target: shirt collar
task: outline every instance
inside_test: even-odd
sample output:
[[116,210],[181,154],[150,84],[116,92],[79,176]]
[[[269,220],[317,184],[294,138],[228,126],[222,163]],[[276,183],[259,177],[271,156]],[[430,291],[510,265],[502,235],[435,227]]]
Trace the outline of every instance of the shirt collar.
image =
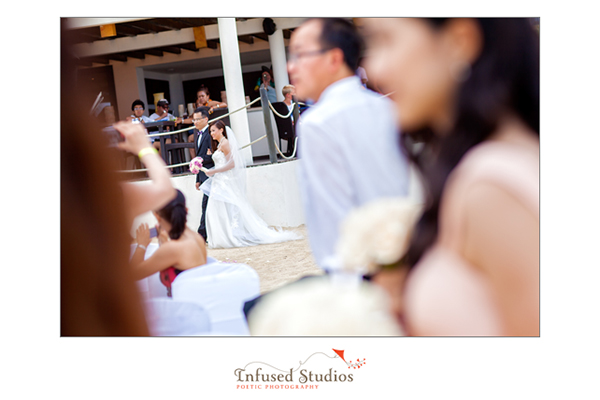
[[324,90],[319,98],[318,102],[321,102],[331,97],[335,96],[335,94],[348,90],[350,90],[360,84],[360,79],[354,75],[349,77],[339,80],[335,82],[330,85]]

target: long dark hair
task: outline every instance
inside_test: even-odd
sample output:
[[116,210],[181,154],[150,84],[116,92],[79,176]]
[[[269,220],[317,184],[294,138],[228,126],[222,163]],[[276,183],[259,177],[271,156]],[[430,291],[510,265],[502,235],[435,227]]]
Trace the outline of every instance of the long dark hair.
[[[508,112],[512,112],[519,118],[539,137],[539,40],[527,18],[483,18],[477,20],[482,34],[483,42],[481,53],[471,67],[470,76],[461,85],[455,100],[454,123],[450,130],[443,135],[436,135],[428,128],[415,132],[406,132],[402,136],[402,149],[420,173],[424,186],[426,197],[425,209],[415,229],[405,260],[412,268],[437,238],[440,201],[447,178],[468,150],[487,139],[497,129],[501,118]],[[442,29],[447,22],[448,18],[432,18],[427,20],[434,29]]]
[[[212,127],[215,126],[219,129],[223,129],[223,135],[226,139],[227,137],[227,133],[226,126],[224,122],[220,120],[219,120],[210,124],[209,128],[209,132]],[[217,149],[219,142],[211,138],[211,144],[212,152],[214,153]]]
[[169,237],[172,239],[179,239],[185,230],[187,218],[186,201],[185,197],[180,190],[176,189],[176,197],[156,213],[162,218],[166,220],[171,224],[171,228],[169,232]]

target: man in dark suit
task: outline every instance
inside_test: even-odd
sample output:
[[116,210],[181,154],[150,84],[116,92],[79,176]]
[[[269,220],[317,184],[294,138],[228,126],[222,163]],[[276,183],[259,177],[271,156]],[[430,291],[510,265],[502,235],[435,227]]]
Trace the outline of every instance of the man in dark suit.
[[[212,159],[211,143],[212,139],[209,132],[208,123],[209,118],[208,114],[209,107],[200,107],[193,113],[193,122],[196,128],[197,137],[195,149],[196,149],[196,156],[202,158],[204,167],[208,169],[214,167],[214,163]],[[202,203],[202,215],[198,232],[207,242],[206,221],[205,217],[207,205],[209,197],[204,193]],[[200,191],[200,185],[209,178],[201,171],[197,174],[196,181],[196,189]]]

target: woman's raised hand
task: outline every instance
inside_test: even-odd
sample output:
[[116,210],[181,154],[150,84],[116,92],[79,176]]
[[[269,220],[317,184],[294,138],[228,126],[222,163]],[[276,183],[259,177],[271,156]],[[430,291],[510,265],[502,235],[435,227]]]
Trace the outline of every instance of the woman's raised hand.
[[136,124],[124,121],[119,121],[112,126],[125,138],[123,142],[118,143],[118,147],[135,155],[136,155],[143,149],[150,146],[146,131],[142,124]]
[[159,246],[160,246],[169,241],[170,239],[167,231],[162,229],[161,229],[159,223],[158,225],[157,223],[156,228],[158,234],[158,238]]
[[146,247],[150,244],[151,239],[150,238],[150,234],[148,224],[144,223],[143,223],[137,228],[136,233],[136,240],[137,244],[142,245]]

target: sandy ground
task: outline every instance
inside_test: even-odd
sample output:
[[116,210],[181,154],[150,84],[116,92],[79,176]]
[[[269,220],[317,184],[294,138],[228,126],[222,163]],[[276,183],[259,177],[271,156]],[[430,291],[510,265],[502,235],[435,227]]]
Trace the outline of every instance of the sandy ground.
[[260,290],[262,294],[308,275],[323,275],[322,270],[316,265],[310,249],[306,227],[304,225],[300,227],[287,229],[302,235],[303,239],[281,243],[229,249],[208,249],[208,255],[224,262],[237,262],[247,264],[256,270],[260,279]]

